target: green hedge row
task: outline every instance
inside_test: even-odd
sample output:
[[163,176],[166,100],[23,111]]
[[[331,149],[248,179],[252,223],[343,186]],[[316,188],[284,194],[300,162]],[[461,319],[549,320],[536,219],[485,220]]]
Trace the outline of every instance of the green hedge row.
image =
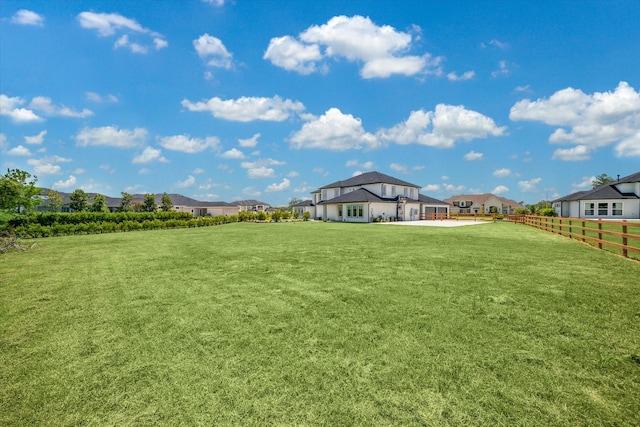
[[27,226],[31,224],[39,224],[43,226],[52,226],[56,224],[79,224],[95,222],[100,223],[106,222],[115,223],[121,223],[129,221],[138,222],[151,221],[158,220],[162,221],[177,220],[186,220],[193,219],[192,214],[185,212],[119,212],[115,213],[105,212],[77,212],[71,213],[49,212],[37,212],[24,215],[17,215],[8,221],[9,227]]
[[220,225],[239,221],[236,215],[230,216],[201,217],[195,218],[188,214],[188,217],[143,219],[117,221],[97,221],[77,223],[73,223],[55,222],[50,225],[44,225],[35,221],[13,227],[10,229],[16,236],[24,238],[37,238],[55,236],[123,232],[141,230],[150,230],[172,228],[187,228]]

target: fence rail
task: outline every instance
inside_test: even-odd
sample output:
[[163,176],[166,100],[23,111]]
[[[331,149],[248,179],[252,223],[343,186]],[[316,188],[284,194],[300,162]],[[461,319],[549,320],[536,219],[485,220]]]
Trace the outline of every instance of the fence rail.
[[430,213],[424,213],[420,214],[419,219],[422,220],[443,220],[447,219],[454,220],[469,220],[473,219],[474,221],[481,220],[490,221],[494,221],[497,219],[502,219],[505,215],[496,214],[466,213],[461,213],[449,214],[441,212],[436,213],[432,212]]
[[554,233],[584,242],[603,249],[618,253],[625,257],[640,260],[640,222],[623,220],[595,220],[580,218],[567,218],[527,215],[509,215],[508,220],[518,223],[528,225],[546,231]]

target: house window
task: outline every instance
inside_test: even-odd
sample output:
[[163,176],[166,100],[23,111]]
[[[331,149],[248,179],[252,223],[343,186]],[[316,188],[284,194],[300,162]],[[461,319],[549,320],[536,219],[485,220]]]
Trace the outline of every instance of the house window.
[[595,203],[585,203],[585,216],[594,216],[595,214]]
[[381,191],[381,197],[386,197],[387,187],[386,185],[382,184]]
[[404,197],[407,197],[408,195],[408,188],[404,187]]
[[413,199],[414,199],[414,190],[412,187],[410,190],[410,198]]
[[327,190],[325,189],[326,190],[322,190],[322,200],[327,200]]
[[616,202],[612,203],[612,215],[617,216],[621,216],[623,213],[623,206],[622,202]]
[[356,218],[362,218],[364,215],[364,207],[361,203],[360,205],[347,205],[347,217]]
[[340,194],[340,189],[334,189],[334,197],[338,197]]
[[338,216],[341,217],[343,216],[343,205],[338,205]]
[[604,216],[608,215],[608,203],[598,203],[598,216]]
[[391,197],[396,197],[396,186],[392,186],[391,189]]

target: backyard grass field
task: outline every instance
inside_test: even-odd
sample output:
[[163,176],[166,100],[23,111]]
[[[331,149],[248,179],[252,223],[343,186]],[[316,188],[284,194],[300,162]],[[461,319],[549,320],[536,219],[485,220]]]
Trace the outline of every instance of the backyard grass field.
[[0,254],[0,425],[132,425],[461,426],[596,426],[601,425],[634,426],[640,425],[640,264],[560,236],[517,224],[500,222],[454,228],[410,227],[390,225],[301,222],[264,224],[242,223],[213,227],[63,237],[39,239],[30,251]]

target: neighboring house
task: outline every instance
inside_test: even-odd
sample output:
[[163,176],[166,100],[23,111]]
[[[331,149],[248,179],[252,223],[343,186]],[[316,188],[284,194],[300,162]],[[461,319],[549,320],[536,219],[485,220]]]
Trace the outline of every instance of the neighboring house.
[[560,217],[618,219],[640,219],[640,171],[611,183],[599,186],[591,190],[573,193],[553,201],[553,207]]
[[313,200],[302,202],[292,206],[293,210],[302,213],[309,211],[312,217],[321,220],[352,222],[371,222],[378,218],[382,220],[397,220],[401,221],[418,220],[426,217],[430,218],[432,213],[449,214],[449,205],[442,201],[428,197],[419,193],[420,187],[402,180],[377,172],[367,172],[342,181],[338,181],[322,187],[312,193]]
[[[270,206],[268,204],[254,200],[244,200],[230,203],[224,202],[216,202],[200,201],[178,194],[168,194],[171,200],[175,211],[191,213],[194,217],[205,216],[236,215],[242,211],[257,211],[264,210]],[[121,198],[105,196],[106,204],[110,211],[114,212],[118,210],[121,205]],[[70,193],[58,192],[62,197],[63,206],[62,212],[70,212]],[[133,204],[140,204],[144,202],[145,194],[133,194]],[[43,203],[39,208],[44,211],[46,204],[47,196],[49,189],[43,189]],[[154,194],[156,204],[159,208],[162,204],[163,193]],[[91,205],[94,197],[97,193],[88,193],[88,204]]]
[[521,204],[515,201],[489,193],[484,194],[464,195],[454,196],[444,200],[451,205],[451,214],[476,214],[496,212],[502,214],[514,214],[517,209],[525,208]]

